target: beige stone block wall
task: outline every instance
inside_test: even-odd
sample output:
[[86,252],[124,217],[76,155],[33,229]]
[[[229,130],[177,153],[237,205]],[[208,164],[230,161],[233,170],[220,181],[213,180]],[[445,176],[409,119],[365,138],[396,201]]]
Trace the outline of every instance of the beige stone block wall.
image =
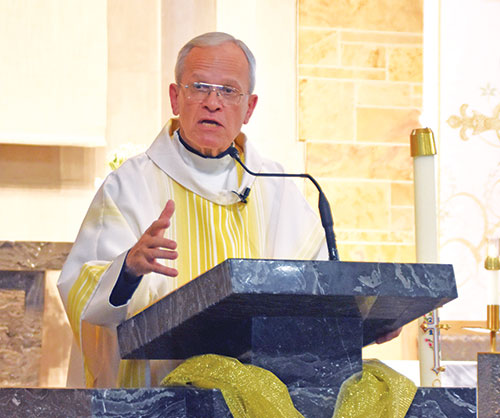
[[[413,167],[409,147],[409,137],[411,130],[419,126],[422,98],[422,41],[423,18],[422,1],[406,0],[362,0],[351,2],[311,0],[299,0],[299,58],[299,138],[306,142],[306,170],[321,180],[333,209],[342,260],[376,261],[414,261]],[[316,205],[316,193],[311,189],[306,189],[312,204]]]
[[[319,180],[332,206],[341,260],[415,262],[413,192],[413,169],[409,146],[409,137],[412,129],[419,127],[422,101],[423,0],[418,0],[299,0],[298,63],[299,113],[298,117],[299,137],[306,145],[306,169]],[[410,325],[396,342],[380,347],[370,347],[364,355],[382,358],[416,358],[416,338],[415,325]],[[312,205],[317,206],[317,193],[307,186],[306,193]]]
[[349,1],[335,0],[299,0],[299,24],[302,26],[345,29],[349,28],[385,32],[399,32],[422,33],[422,0],[353,0]]
[[[330,79],[311,78],[299,78],[299,138],[310,138],[316,140],[353,140],[355,135],[354,114],[354,83],[347,81],[341,81]],[[320,113],[317,109],[321,109]]]

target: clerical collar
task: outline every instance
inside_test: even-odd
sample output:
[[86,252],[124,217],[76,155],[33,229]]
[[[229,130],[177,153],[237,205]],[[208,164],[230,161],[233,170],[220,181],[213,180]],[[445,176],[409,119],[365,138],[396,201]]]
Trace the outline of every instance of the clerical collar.
[[210,156],[204,155],[197,150],[192,147],[187,143],[185,141],[182,137],[180,133],[180,130],[177,130],[178,137],[181,144],[189,151],[203,158],[210,159],[220,159],[224,157],[229,154],[229,150],[231,146],[227,149],[221,153],[215,156]]

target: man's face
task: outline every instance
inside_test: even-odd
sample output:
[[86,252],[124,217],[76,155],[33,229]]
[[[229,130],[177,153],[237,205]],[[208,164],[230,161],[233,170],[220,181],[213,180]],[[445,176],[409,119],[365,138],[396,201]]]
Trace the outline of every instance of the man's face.
[[[249,67],[248,62],[242,50],[230,41],[217,46],[203,47],[194,47],[186,57],[180,86],[171,83],[169,92],[173,114],[179,116],[181,137],[193,148],[208,156],[215,156],[227,149],[240,131],[242,124],[248,123],[257,102],[257,95],[248,95],[249,83]],[[229,103],[212,91],[199,101],[189,99],[187,88],[181,87],[194,82],[202,82],[233,87],[245,94],[237,104]]]

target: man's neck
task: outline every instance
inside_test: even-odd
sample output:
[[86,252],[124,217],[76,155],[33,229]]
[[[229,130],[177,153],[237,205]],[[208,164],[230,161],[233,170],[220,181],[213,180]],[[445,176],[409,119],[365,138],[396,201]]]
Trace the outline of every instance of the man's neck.
[[229,149],[232,145],[231,144],[229,148],[215,156],[210,156],[202,154],[202,153],[191,146],[183,139],[181,135],[180,130],[177,131],[179,140],[184,147],[189,151],[201,157],[209,159],[219,159],[229,154]]

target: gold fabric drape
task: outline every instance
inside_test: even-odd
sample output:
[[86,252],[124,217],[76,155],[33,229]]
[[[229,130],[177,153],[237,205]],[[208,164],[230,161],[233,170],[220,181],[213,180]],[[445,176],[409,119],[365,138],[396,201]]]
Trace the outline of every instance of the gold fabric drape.
[[353,375],[343,383],[337,399],[335,411],[333,418],[404,418],[412,402],[417,389],[414,383],[409,379],[377,360],[364,360],[363,365],[363,372]]
[[[163,379],[162,386],[193,386],[201,388],[221,390],[228,407],[235,418],[304,418],[294,407],[286,386],[271,372],[253,365],[245,365],[233,358],[217,355],[209,354],[189,358]],[[417,389],[413,382],[377,360],[366,360],[363,364],[363,372],[353,375],[343,383],[337,401],[333,418],[404,418],[411,404]]]
[[293,405],[286,386],[271,372],[253,365],[245,365],[233,358],[218,355],[206,354],[208,355],[196,356],[188,359],[165,377],[161,384],[165,386],[190,385],[201,388],[221,390],[223,396],[234,418],[262,418],[266,417],[281,418],[304,418]]

